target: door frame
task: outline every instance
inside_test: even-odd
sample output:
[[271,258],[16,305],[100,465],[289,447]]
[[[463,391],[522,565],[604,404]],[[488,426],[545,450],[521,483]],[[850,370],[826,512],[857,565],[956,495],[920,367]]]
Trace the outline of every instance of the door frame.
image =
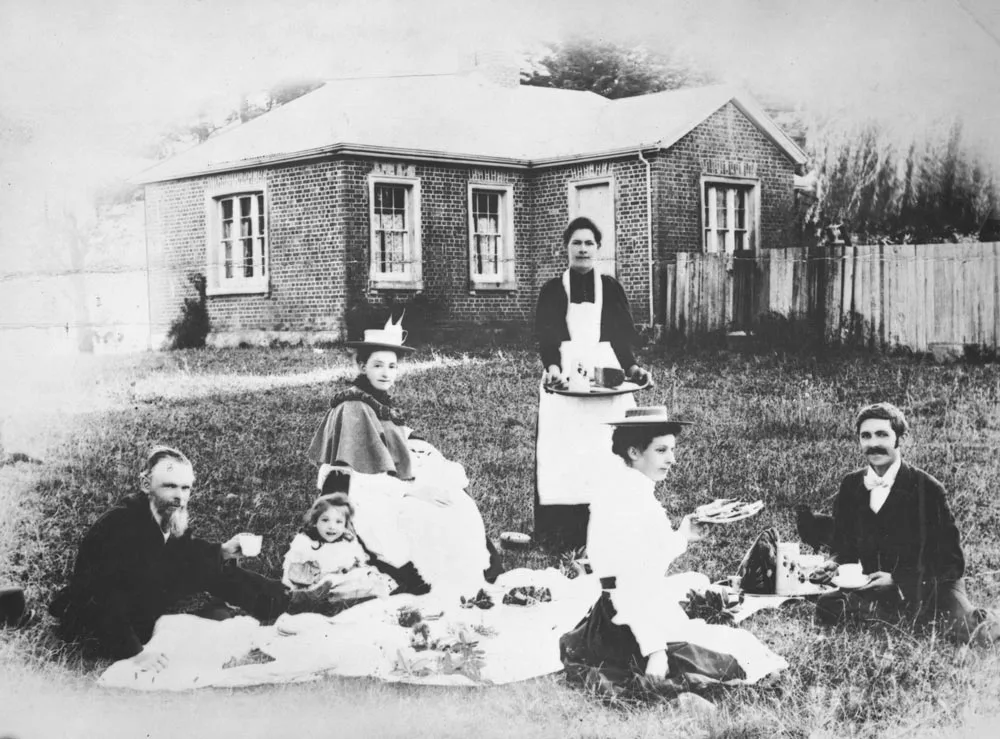
[[[618,265],[617,252],[616,206],[617,202],[616,182],[614,175],[609,174],[569,180],[567,184],[567,201],[570,221],[580,215],[578,208],[576,193],[580,188],[604,184],[608,185],[610,197],[610,215],[611,223],[605,226],[604,235],[605,239],[609,227],[614,240],[614,252],[611,259],[599,259],[598,262],[606,265],[610,262],[612,269],[609,276],[617,278]],[[602,251],[604,248],[604,239],[602,239]]]

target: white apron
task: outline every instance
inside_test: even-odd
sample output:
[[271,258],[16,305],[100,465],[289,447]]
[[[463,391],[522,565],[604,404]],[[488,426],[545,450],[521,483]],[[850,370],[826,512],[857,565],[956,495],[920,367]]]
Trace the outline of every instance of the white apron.
[[[623,416],[625,409],[636,406],[632,395],[573,397],[546,392],[540,385],[536,456],[537,486],[540,505],[561,505],[586,504],[591,501],[596,482],[594,471],[615,458],[611,449],[612,427],[604,423]],[[595,303],[571,303],[569,293],[569,274],[566,270],[561,280],[567,296],[566,323],[570,340],[563,342],[560,348],[562,371],[571,372],[580,364],[591,373],[595,366],[621,368],[610,342],[600,340],[603,288],[601,276],[595,272]]]

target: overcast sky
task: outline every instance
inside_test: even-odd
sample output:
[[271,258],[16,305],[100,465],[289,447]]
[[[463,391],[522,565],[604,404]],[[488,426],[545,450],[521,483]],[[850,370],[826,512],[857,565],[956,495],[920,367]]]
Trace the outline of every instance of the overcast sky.
[[987,138],[1000,123],[1000,7],[992,0],[889,0],[861,2],[810,2],[799,0],[693,3],[652,0],[373,0],[334,2],[285,0],[165,0],[161,2],[97,0],[0,0],[0,165],[7,194],[30,172],[84,182],[92,172],[129,169],[136,144],[171,122],[188,121],[201,110],[234,105],[239,95],[290,78],[451,71],[477,49],[521,51],[574,35],[681,50],[726,78],[765,96],[781,96],[815,110],[847,117],[869,112],[901,125],[917,125],[959,113],[970,131]]

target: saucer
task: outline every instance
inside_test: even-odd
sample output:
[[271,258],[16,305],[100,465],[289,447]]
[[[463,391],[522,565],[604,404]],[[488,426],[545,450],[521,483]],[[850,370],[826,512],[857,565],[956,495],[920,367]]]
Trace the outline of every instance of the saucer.
[[842,590],[855,590],[863,587],[869,583],[871,579],[869,576],[865,575],[859,578],[843,578],[838,576],[834,576],[831,581],[833,585]]

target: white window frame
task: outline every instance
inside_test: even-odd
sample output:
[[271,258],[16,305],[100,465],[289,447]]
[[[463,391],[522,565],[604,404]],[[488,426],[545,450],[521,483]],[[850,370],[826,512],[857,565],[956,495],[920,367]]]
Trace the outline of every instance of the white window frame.
[[[406,289],[423,290],[421,235],[421,183],[419,178],[381,175],[370,175],[369,180],[369,231],[370,259],[369,282],[371,287],[377,289]],[[378,185],[401,186],[407,190],[405,203],[407,218],[404,249],[404,271],[396,273],[386,273],[378,269],[379,246],[376,228],[375,205],[375,190]]]
[[[515,239],[513,209],[513,185],[488,184],[469,182],[467,204],[469,238],[469,269],[470,281],[473,289],[486,289],[509,290],[516,288],[515,261]],[[498,218],[499,254],[500,266],[497,274],[480,274],[476,268],[476,225],[474,219],[474,198],[477,193],[495,194],[499,197],[498,210]]]
[[[206,294],[210,296],[219,295],[266,294],[270,289],[271,260],[269,250],[269,233],[270,205],[267,189],[263,184],[242,188],[230,186],[206,191]],[[254,276],[246,277],[237,267],[237,246],[242,237],[238,236],[238,225],[233,226],[232,276],[226,276],[223,236],[223,201],[231,198],[234,202],[234,223],[239,224],[239,199],[244,196],[251,196],[250,224],[252,231]],[[260,214],[260,202],[263,201],[264,213]]]
[[[760,249],[759,231],[760,217],[760,183],[758,179],[749,178],[710,176],[700,177],[700,213],[702,249],[704,253],[722,253],[733,254],[735,249],[735,220],[735,188],[745,190],[749,196],[745,211],[746,222],[744,230],[746,237],[745,250],[756,252]],[[726,228],[726,243],[724,253],[718,249],[718,232],[716,199],[717,191],[709,193],[709,187],[725,188],[727,192],[727,223],[734,226]]]

